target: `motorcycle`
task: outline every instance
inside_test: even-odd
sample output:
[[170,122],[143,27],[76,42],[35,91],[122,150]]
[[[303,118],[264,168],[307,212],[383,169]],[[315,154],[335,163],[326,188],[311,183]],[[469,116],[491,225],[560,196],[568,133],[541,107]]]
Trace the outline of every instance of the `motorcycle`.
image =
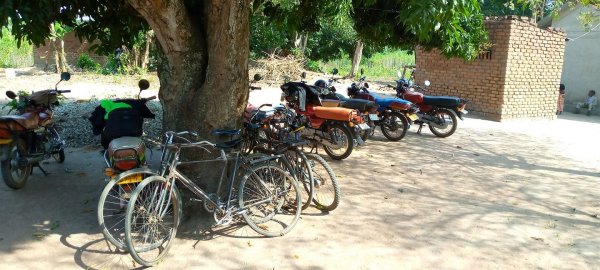
[[132,192],[142,179],[160,173],[150,169],[147,165],[146,153],[146,146],[141,137],[143,133],[143,118],[155,118],[146,105],[147,102],[156,98],[155,96],[147,98],[140,98],[141,92],[149,88],[149,82],[141,79],[138,84],[140,91],[137,99],[103,100],[91,115],[89,119],[93,126],[94,134],[102,134],[102,143],[105,149],[103,155],[106,166],[105,173],[107,184],[100,195],[97,214],[100,227],[105,238],[119,249],[126,250],[124,235],[124,216],[126,207]]
[[293,108],[295,115],[291,126],[294,133],[298,133],[303,138],[313,143],[313,146],[322,145],[325,151],[332,159],[341,160],[347,158],[353,150],[355,138],[360,145],[363,143],[359,136],[357,139],[354,135],[353,129],[357,131],[369,129],[368,125],[362,122],[362,119],[356,110],[337,107],[326,107],[322,106],[320,95],[322,94],[316,86],[308,85],[304,82],[288,82],[280,86],[283,92],[283,96],[286,101],[289,108]]
[[384,136],[391,141],[399,141],[404,137],[411,123],[419,117],[417,115],[418,107],[410,102],[400,98],[395,97],[389,98],[385,98],[369,91],[369,85],[366,81],[366,77],[362,68],[361,70],[361,76],[358,83],[352,83],[350,87],[346,89],[348,96],[353,98],[367,100],[375,102],[378,106],[379,119],[375,118],[370,118],[369,123],[373,128],[370,135],[372,135],[375,126],[379,126]]
[[[428,96],[414,90],[426,91],[427,90],[423,87],[410,81],[414,81],[414,69],[411,72],[410,80],[403,79],[403,73],[397,72],[400,79],[396,81],[397,85],[393,87],[396,91],[396,96],[409,101],[415,104],[419,107],[419,112],[417,113],[418,119],[414,121],[419,127],[417,133],[421,134],[423,125],[427,124],[432,133],[437,136],[442,138],[450,136],[457,130],[457,116],[463,121],[463,116],[469,112],[465,108],[467,101],[457,97],[441,96]],[[430,83],[427,79],[424,83],[425,87],[429,86]],[[404,74],[407,68],[414,68],[414,66],[405,66]]]
[[369,125],[369,129],[354,130],[357,132],[355,136],[364,142],[374,131],[373,121],[380,121],[377,112],[379,105],[372,101],[361,99],[356,99],[348,98],[338,93],[337,92],[335,87],[333,84],[338,81],[334,76],[338,74],[337,68],[333,68],[332,77],[327,82],[323,79],[315,81],[315,86],[321,88],[321,102],[324,107],[340,107],[357,110],[363,121]]
[[59,105],[58,98],[61,94],[72,92],[68,90],[57,90],[58,84],[63,81],[69,81],[70,73],[64,72],[54,89],[38,91],[29,95],[21,93],[17,95],[12,91],[7,91],[6,96],[13,100],[8,104],[18,111],[17,115],[0,116],[0,168],[3,180],[8,187],[15,189],[20,189],[24,187],[31,173],[34,166],[39,168],[46,175],[48,173],[39,165],[42,161],[53,157],[59,164],[65,161],[64,147],[65,143],[59,133],[60,128],[54,123],[54,107]]

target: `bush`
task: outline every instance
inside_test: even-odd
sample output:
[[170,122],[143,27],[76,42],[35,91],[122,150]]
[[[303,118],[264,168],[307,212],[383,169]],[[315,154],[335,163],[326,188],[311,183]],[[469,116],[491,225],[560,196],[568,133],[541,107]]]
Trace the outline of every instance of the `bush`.
[[305,68],[308,70],[316,72],[320,72],[322,71],[321,66],[319,61],[309,60],[308,59],[305,65]]
[[17,46],[17,41],[8,28],[1,28],[2,34],[0,40],[0,67],[7,68],[13,68],[24,67],[33,65],[33,50],[32,45],[23,40],[20,47]]
[[76,66],[81,69],[85,71],[96,71],[100,69],[100,64],[99,64],[87,54],[80,54],[77,60]]

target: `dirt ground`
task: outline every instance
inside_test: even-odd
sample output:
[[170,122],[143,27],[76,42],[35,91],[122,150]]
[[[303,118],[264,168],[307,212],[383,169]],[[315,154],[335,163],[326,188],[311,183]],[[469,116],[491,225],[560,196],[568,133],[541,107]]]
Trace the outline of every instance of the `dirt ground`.
[[[329,160],[341,183],[342,200],[338,210],[324,213],[313,208],[305,214],[292,232],[281,238],[259,238],[247,227],[211,228],[209,218],[200,213],[183,224],[167,258],[157,269],[321,269],[598,269],[600,262],[600,141],[600,118],[565,113],[553,121],[518,121],[499,123],[470,118],[461,121],[457,132],[449,138],[436,138],[425,128],[422,136],[416,135],[414,126],[401,142],[388,142],[379,132],[346,160],[339,162]],[[36,169],[24,189],[15,191],[0,183],[0,269],[125,269],[138,267],[128,255],[114,252],[100,233],[96,218],[97,199],[103,187],[103,162],[97,148],[68,149],[66,162],[43,164],[50,175],[45,177]],[[276,88],[252,93],[251,102],[275,102]]]

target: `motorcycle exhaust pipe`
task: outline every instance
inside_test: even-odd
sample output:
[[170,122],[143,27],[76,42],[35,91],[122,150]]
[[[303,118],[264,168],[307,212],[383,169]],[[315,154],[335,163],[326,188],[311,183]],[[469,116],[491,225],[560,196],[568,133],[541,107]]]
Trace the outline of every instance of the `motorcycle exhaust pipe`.
[[324,132],[316,130],[314,129],[306,128],[302,130],[301,137],[308,140],[312,141],[316,141],[318,143],[328,147],[336,150],[341,148],[341,146],[335,143],[332,143],[328,138],[324,138],[322,133]]

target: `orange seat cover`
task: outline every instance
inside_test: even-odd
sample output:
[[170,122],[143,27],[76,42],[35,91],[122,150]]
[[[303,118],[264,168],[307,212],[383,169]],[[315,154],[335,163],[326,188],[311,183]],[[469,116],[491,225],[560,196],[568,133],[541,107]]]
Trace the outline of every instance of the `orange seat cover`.
[[353,110],[351,109],[344,108],[338,107],[327,107],[315,106],[314,108],[315,116],[321,118],[331,120],[345,121],[347,122],[351,120]]
[[38,127],[38,125],[39,117],[37,113],[28,112],[21,115],[9,115],[0,117],[0,122],[11,122],[13,121],[19,124],[26,129],[33,129]]

